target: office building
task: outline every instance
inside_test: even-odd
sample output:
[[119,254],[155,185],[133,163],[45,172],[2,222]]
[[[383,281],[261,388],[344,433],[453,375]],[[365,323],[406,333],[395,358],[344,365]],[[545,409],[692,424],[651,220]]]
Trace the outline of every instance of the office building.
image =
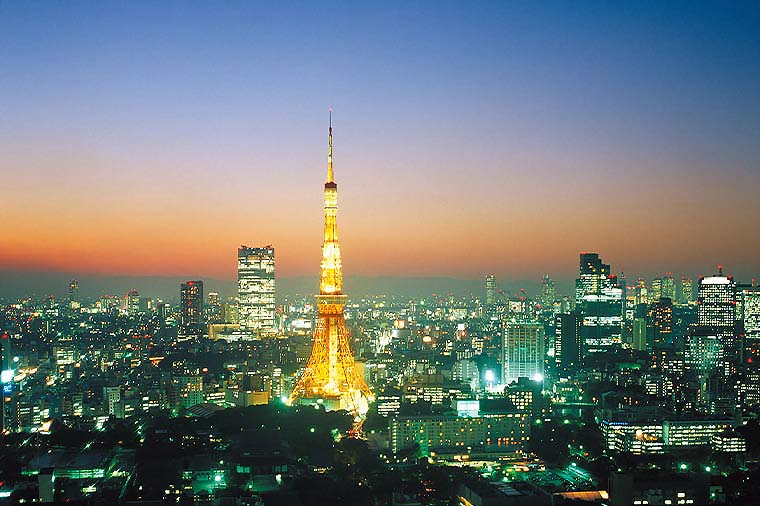
[[179,375],[173,378],[172,383],[171,401],[174,406],[181,408],[188,408],[204,402],[203,389],[203,376],[196,374],[188,374],[184,375]]
[[433,453],[442,458],[444,454],[512,454],[523,450],[529,441],[530,433],[529,415],[525,412],[517,412],[504,409],[486,410],[481,408],[482,401],[460,400],[456,403],[467,403],[467,409],[457,408],[457,415],[431,415],[403,416],[392,418],[389,422],[390,448],[393,453],[419,445],[421,453],[429,455]]
[[492,305],[496,303],[496,285],[495,278],[493,274],[488,274],[485,279],[485,301],[486,305]]
[[647,318],[635,318],[633,322],[631,349],[638,351],[643,351],[647,350]]
[[705,330],[699,332],[703,334],[709,333],[717,336],[723,348],[722,367],[726,375],[734,374],[742,360],[743,350],[743,344],[737,328],[737,309],[736,284],[732,277],[723,275],[721,267],[718,274],[710,277],[700,278],[698,290],[698,326]]
[[203,294],[203,282],[199,280],[182,282],[180,293],[181,325],[180,331],[182,335],[201,335],[204,333]]
[[275,252],[273,246],[257,247],[248,247],[244,245],[238,249],[238,319],[241,329],[249,332],[267,334],[276,332],[275,317]]
[[617,278],[610,273],[610,266],[603,263],[597,253],[581,253],[580,258],[580,264],[579,277],[576,281],[576,300],[581,314],[581,337],[583,344],[584,353],[593,353],[614,349],[620,346],[622,338],[622,316],[623,312],[622,297],[622,291],[617,282]]
[[109,415],[118,418],[124,418],[124,412],[121,394],[121,388],[117,386],[108,386],[103,388],[103,393],[104,411]]
[[638,278],[636,286],[634,287],[635,293],[634,300],[636,305],[645,304],[649,304],[649,289],[646,280],[642,278]]
[[562,313],[555,316],[554,358],[556,366],[559,370],[567,371],[580,366],[582,358],[582,345],[580,337],[580,319],[577,313]]
[[691,278],[685,276],[680,279],[680,291],[679,295],[678,302],[683,305],[689,305],[694,303],[694,299],[693,282]]
[[661,346],[670,340],[673,330],[673,308],[671,299],[663,297],[656,302],[650,305],[647,315],[647,325],[648,343],[651,348]]
[[139,299],[140,299],[138,291],[135,289],[130,290],[125,298],[125,307],[127,314],[131,316],[135,316],[139,314],[139,310],[140,304]]
[[506,323],[503,328],[502,369],[502,384],[508,384],[515,381],[522,377],[531,378],[543,378],[544,370],[544,342],[545,336],[543,324],[537,323]]
[[750,357],[754,360],[760,360],[760,286],[753,284],[737,285],[737,319],[741,324],[745,340],[745,363]]
[[663,280],[660,276],[652,280],[651,284],[651,288],[649,291],[649,303],[654,303],[658,301],[663,295]]
[[724,432],[728,429],[732,428],[732,421],[728,419],[720,419],[718,420],[665,420],[663,423],[663,440],[666,446],[683,447],[692,447],[705,445],[709,445],[713,436]]
[[672,301],[676,301],[676,286],[675,281],[671,273],[667,272],[665,276],[661,278],[661,293],[660,298],[667,298]]
[[69,283],[68,294],[68,305],[71,310],[76,311],[81,308],[81,301],[79,295],[79,285],[77,280],[73,280]]
[[543,312],[549,312],[553,310],[553,306],[556,299],[556,282],[547,275],[544,275],[541,285],[541,293],[540,302]]
[[647,471],[613,472],[609,480],[609,492],[610,506],[663,506],[697,506],[709,504],[709,482],[704,475],[679,473],[667,473],[662,471],[648,470]]

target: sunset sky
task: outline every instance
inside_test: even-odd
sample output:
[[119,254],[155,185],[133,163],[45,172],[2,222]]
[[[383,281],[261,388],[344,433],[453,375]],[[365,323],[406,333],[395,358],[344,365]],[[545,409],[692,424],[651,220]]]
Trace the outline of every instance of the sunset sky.
[[718,262],[744,281],[760,272],[760,4],[756,2],[301,2],[0,2],[0,166],[2,177],[0,270],[235,278],[238,245],[275,245],[278,277],[317,275],[322,228],[322,186],[326,171],[328,107],[334,107],[335,167],[340,199],[339,224],[346,275],[480,277],[491,271],[503,278],[574,277],[580,250],[598,251],[614,270],[647,277],[664,272],[707,274]]

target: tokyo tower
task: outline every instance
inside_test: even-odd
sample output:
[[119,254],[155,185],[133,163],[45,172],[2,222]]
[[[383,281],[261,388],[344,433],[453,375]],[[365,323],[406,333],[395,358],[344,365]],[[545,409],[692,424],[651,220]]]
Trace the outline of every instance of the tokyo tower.
[[320,292],[317,296],[318,319],[314,335],[314,343],[310,358],[290,397],[293,404],[323,404],[327,410],[346,410],[355,416],[355,428],[360,428],[368,410],[368,406],[374,396],[356,366],[349,344],[349,334],[344,317],[346,295],[342,293],[342,270],[337,228],[337,185],[334,179],[331,111],[330,114],[327,180],[324,186],[324,238],[322,249]]

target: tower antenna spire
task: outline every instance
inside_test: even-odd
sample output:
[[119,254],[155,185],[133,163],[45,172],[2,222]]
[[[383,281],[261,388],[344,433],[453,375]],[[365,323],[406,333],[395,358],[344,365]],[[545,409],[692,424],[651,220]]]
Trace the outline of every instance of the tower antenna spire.
[[333,156],[332,133],[332,108],[329,108],[329,137],[328,160],[328,167],[327,182],[334,182],[333,161]]

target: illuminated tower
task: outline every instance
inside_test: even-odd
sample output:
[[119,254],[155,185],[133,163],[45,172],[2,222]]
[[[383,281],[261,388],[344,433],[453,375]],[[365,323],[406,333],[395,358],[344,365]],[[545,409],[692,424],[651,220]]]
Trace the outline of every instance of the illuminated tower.
[[342,293],[342,271],[337,229],[337,185],[334,181],[332,147],[332,128],[330,119],[327,180],[324,187],[324,211],[325,219],[321,266],[320,292],[317,296],[318,316],[311,356],[291,395],[291,402],[306,404],[320,403],[330,410],[344,409],[355,415],[359,427],[368,410],[368,404],[375,398],[356,366],[349,344],[349,335],[344,318],[344,308],[347,296]]

